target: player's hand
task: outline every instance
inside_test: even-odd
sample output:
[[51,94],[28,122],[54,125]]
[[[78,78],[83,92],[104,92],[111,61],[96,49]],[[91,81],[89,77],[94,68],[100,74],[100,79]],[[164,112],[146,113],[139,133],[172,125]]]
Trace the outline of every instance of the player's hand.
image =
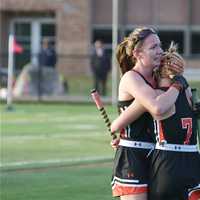
[[179,89],[181,91],[187,89],[189,86],[187,80],[181,75],[177,75],[173,77],[172,80],[173,84],[171,85],[174,86],[172,85],[178,86],[177,88],[176,86],[177,90],[179,86]]
[[110,142],[110,146],[111,145],[113,149],[117,149],[118,146],[120,141],[120,138],[116,138],[114,139]]
[[173,74],[182,75],[184,71],[185,64],[184,60],[182,60],[176,59],[178,58],[174,55],[172,53],[170,57],[163,56],[163,58],[161,58],[161,64],[162,66],[167,65],[169,70],[171,70],[173,72],[175,73]]

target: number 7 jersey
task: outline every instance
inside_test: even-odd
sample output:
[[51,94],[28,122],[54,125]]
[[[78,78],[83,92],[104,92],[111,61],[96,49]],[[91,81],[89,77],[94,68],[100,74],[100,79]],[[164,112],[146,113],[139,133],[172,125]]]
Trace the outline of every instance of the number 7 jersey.
[[197,142],[197,121],[193,113],[192,108],[189,103],[186,95],[185,91],[184,91],[179,94],[179,95],[176,101],[175,106],[175,113],[171,116],[166,119],[162,120],[154,120],[154,131],[156,135],[157,142],[160,144],[168,143],[172,144],[176,144],[195,145]]

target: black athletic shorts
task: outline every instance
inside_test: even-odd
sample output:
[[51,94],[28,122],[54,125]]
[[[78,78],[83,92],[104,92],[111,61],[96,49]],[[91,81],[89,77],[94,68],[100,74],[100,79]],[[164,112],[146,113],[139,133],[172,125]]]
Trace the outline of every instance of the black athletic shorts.
[[150,158],[148,155],[149,151],[151,151],[150,149],[146,149],[129,147],[119,146],[116,152],[114,163],[112,182],[111,184],[112,186],[112,190],[113,196],[121,196],[125,195],[134,194],[146,193],[148,188],[148,173]]
[[200,156],[199,152],[180,152],[170,151],[155,149],[152,154],[150,167],[149,186],[149,200],[189,200],[187,199],[195,200],[200,199]]

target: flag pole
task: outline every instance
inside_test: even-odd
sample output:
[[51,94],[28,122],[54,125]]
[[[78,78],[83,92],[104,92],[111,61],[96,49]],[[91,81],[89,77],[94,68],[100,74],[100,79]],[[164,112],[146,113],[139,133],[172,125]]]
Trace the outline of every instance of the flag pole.
[[13,75],[14,59],[14,54],[13,50],[15,49],[13,49],[14,43],[14,38],[13,34],[11,34],[9,35],[8,50],[8,73],[7,90],[7,110],[11,110],[13,109],[12,104],[12,99],[13,95],[12,93],[13,79]]
[[117,92],[118,74],[117,65],[116,61],[116,57],[115,53],[118,41],[118,0],[113,0],[112,3],[113,4],[112,7],[112,103],[114,106],[117,102]]

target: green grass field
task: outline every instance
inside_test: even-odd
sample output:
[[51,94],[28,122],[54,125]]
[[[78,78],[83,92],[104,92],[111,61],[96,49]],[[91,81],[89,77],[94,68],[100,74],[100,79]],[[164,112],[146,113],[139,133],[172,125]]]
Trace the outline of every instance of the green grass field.
[[[1,155],[0,176],[0,199],[5,200],[67,200],[71,199],[78,200],[105,200],[112,199],[110,183],[112,170],[112,161],[114,153],[109,144],[111,139],[100,115],[94,105],[87,105],[69,104],[18,104],[14,105],[14,111],[9,112],[5,110],[5,104],[0,104],[1,108],[0,150]],[[112,121],[117,115],[117,108],[107,105],[106,108]],[[194,82],[191,86],[200,88],[200,82]]]
[[[110,140],[109,134],[95,106],[93,105],[81,105],[27,104],[28,105],[20,104],[14,106],[15,111],[9,112],[5,111],[5,105],[1,105],[1,194],[2,200],[22,200],[39,199],[43,200],[56,199],[81,199],[85,200],[94,199],[111,199],[111,190],[110,185],[112,166],[113,151],[109,144]],[[115,108],[107,106],[108,111],[113,119],[116,115]]]
[[[93,79],[92,75],[81,75],[79,76],[71,76],[66,79],[68,82],[69,91],[68,92],[69,95],[85,95],[89,93],[92,88],[93,90]],[[111,72],[108,76],[107,83],[107,96],[111,96],[112,94],[112,83]]]

